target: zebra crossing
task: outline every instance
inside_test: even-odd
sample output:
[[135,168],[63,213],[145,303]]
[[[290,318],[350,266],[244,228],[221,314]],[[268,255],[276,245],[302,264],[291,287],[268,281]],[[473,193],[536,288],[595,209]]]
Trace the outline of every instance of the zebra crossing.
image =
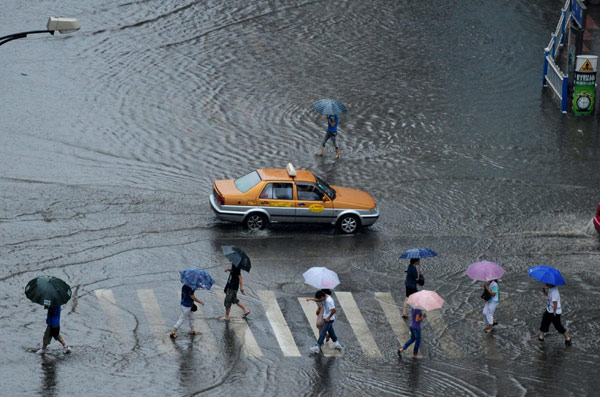
[[[268,323],[261,325],[262,331],[271,329],[283,357],[302,357],[310,353],[301,351],[281,309],[274,291],[258,290],[257,296]],[[153,290],[149,289],[139,289],[135,291],[140,304],[148,331],[155,344],[156,354],[174,357],[177,353],[176,345],[168,338],[172,324],[166,321]],[[337,317],[343,316],[349,325],[364,356],[376,359],[384,357],[358,305],[351,292],[337,291],[334,294],[338,310]],[[117,339],[122,340],[130,334],[121,320],[123,303],[119,304],[111,289],[95,289],[94,293],[105,317],[106,323]],[[410,332],[406,321],[402,319],[400,309],[389,292],[375,292],[374,297],[399,344],[404,343],[409,337]],[[443,353],[449,358],[461,358],[463,354],[439,311],[428,312],[428,322]],[[232,316],[228,322],[245,356],[249,358],[260,358],[264,354],[248,322],[242,318]],[[207,318],[204,307],[198,304],[198,311],[194,313],[194,327],[201,335],[196,343],[205,354],[215,357],[219,354],[219,343],[209,323],[212,319]],[[313,330],[314,337],[318,337],[315,312],[317,307],[315,302],[307,301],[305,296],[296,298],[305,316],[307,327]],[[329,357],[340,357],[344,354],[334,348],[330,341],[322,346],[323,355]],[[501,354],[492,342],[486,345],[485,354],[492,359],[501,359]],[[222,302],[225,296],[224,291],[216,290],[213,297]],[[172,297],[179,299],[179,289],[172,288]],[[258,318],[257,313],[253,313],[251,324]],[[308,329],[302,329],[297,332],[308,333]]]

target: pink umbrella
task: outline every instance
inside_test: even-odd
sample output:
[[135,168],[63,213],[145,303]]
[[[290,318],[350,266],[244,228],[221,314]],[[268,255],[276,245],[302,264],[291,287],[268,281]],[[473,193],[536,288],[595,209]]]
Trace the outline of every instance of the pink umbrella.
[[486,282],[488,281],[500,279],[506,271],[502,267],[495,263],[486,261],[482,261],[471,264],[466,271],[465,274],[472,279]]
[[427,311],[438,309],[440,309],[445,301],[434,291],[425,290],[421,290],[421,291],[411,294],[408,298],[407,302],[411,307],[421,309]]

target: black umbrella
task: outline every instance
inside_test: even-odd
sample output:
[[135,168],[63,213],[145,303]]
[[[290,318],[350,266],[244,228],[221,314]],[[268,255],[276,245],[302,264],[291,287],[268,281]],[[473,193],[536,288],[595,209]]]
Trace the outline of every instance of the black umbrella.
[[251,268],[251,263],[249,258],[244,251],[237,247],[233,246],[222,246],[222,251],[225,256],[231,261],[234,267],[238,267],[243,270],[249,272]]
[[70,286],[60,279],[52,276],[41,276],[33,279],[28,283],[25,289],[25,294],[32,302],[47,306],[59,306],[64,304],[70,300],[72,292]]

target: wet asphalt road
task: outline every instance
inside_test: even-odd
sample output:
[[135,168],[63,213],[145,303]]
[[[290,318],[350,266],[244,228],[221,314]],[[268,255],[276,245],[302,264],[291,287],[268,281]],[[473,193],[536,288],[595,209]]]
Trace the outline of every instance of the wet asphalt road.
[[[324,1],[186,1],[18,2],[1,0],[0,35],[41,28],[50,14],[78,17],[83,30],[70,36],[33,36],[0,47],[0,93],[5,111],[0,113],[0,322],[4,337],[0,349],[0,385],[5,395],[197,395],[367,395],[590,395],[600,384],[595,374],[599,359],[600,281],[597,270],[600,239],[589,223],[600,198],[600,136],[597,118],[564,117],[550,94],[541,90],[542,51],[558,19],[561,1],[498,2]],[[259,167],[283,168],[288,161],[323,176],[329,183],[366,190],[375,197],[382,215],[376,224],[351,237],[321,226],[276,226],[255,234],[215,219],[207,200],[213,179],[235,177]],[[447,304],[423,329],[422,360],[397,359],[396,324],[381,302],[387,292],[401,306],[406,263],[397,259],[402,250],[422,246],[433,248],[440,256],[422,262],[427,286],[443,296]],[[309,355],[314,336],[299,299],[314,292],[302,283],[301,273],[311,266],[326,266],[336,271],[343,283],[336,290],[350,293],[361,316],[350,307],[347,293],[335,297],[340,311],[335,327],[345,350],[340,358]],[[42,273],[61,277],[73,287],[73,299],[63,308],[62,332],[74,353],[63,357],[55,341],[46,357],[36,355],[45,326],[43,308],[30,303],[22,293],[28,280]],[[174,344],[166,337],[178,314],[178,270],[193,264],[209,270],[218,283],[211,291],[197,292],[204,301],[202,334],[191,338],[183,332]],[[564,322],[575,342],[567,349],[554,331],[541,346],[535,338],[546,300],[525,270],[536,263],[559,267],[568,283],[561,290]],[[253,270],[245,276],[251,319],[220,322],[226,261],[219,251],[224,243],[242,247],[252,258]],[[508,270],[500,285],[497,333],[485,336],[479,285],[462,275],[468,264],[481,259],[496,261]],[[334,96],[350,108],[340,121],[340,161],[329,146],[323,158],[314,157],[326,122],[309,108],[316,99]],[[265,295],[273,294],[300,356],[288,357],[278,339],[280,329],[266,311]]]

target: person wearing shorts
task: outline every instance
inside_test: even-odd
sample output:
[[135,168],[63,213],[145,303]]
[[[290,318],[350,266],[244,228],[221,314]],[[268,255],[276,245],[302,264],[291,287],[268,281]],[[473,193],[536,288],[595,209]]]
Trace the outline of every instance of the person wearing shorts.
[[328,115],[327,118],[328,122],[327,131],[322,142],[320,149],[318,153],[316,153],[319,157],[323,154],[327,140],[331,139],[336,151],[336,158],[340,158],[339,147],[337,141],[338,115]]
[[243,279],[241,275],[241,269],[238,267],[232,266],[231,269],[225,269],[225,272],[230,272],[229,277],[227,283],[225,287],[225,294],[224,305],[226,309],[226,315],[220,318],[222,320],[229,320],[231,307],[234,304],[238,305],[244,312],[243,318],[247,318],[250,312],[237,297],[237,292],[239,287],[242,294],[246,296],[243,286]]
[[[547,306],[542,318],[540,328],[539,341],[543,342],[545,333],[549,331],[550,324],[553,324],[558,333],[564,336],[566,346],[571,345],[571,339],[561,322],[561,318],[562,310],[560,302],[560,296],[557,286],[550,284],[545,284],[548,288],[547,295]],[[542,292],[546,294],[546,289],[542,288]]]
[[[406,297],[407,298],[412,294],[418,291],[417,288],[417,284],[422,285],[424,284],[424,278],[421,273],[421,271],[418,267],[420,263],[419,258],[412,258],[408,267],[407,272],[405,283],[406,291]],[[408,304],[406,299],[405,298],[403,308],[402,318],[408,318],[407,311]]]
[[38,354],[43,354],[47,352],[47,349],[52,339],[53,338],[59,342],[63,345],[63,351],[66,355],[71,352],[71,348],[67,344],[64,339],[60,334],[60,320],[61,310],[60,306],[43,306],[48,311],[46,321],[47,326],[44,335],[42,348],[38,350]]

